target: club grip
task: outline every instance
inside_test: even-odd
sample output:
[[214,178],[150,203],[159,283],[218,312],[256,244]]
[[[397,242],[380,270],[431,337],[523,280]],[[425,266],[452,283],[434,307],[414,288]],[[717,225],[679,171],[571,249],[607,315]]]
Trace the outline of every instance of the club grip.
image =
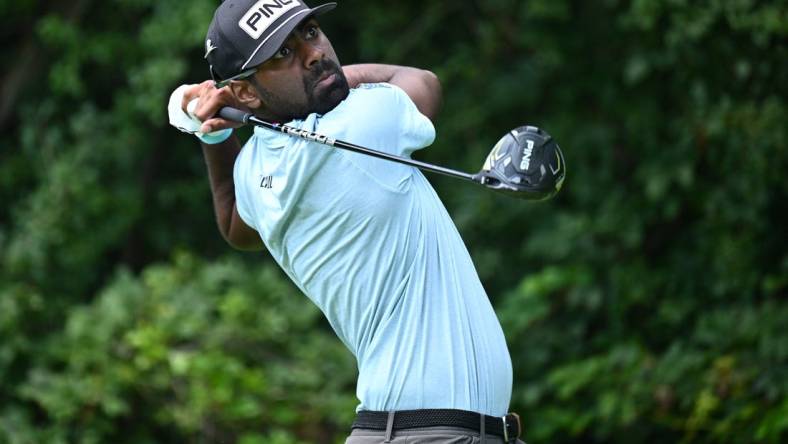
[[219,114],[220,117],[226,120],[246,124],[251,114],[242,111],[231,107],[224,107],[220,109]]

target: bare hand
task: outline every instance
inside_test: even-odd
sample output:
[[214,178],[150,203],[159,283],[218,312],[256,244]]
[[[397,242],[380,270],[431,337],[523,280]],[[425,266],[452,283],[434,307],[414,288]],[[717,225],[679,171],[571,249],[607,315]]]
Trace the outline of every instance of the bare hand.
[[215,88],[213,81],[208,80],[198,84],[192,85],[185,91],[181,106],[185,113],[187,113],[187,106],[193,99],[198,98],[199,102],[194,114],[202,123],[200,131],[205,134],[229,128],[237,128],[242,126],[242,124],[216,117],[221,108],[227,106],[238,108],[239,104],[229,86],[219,89]]

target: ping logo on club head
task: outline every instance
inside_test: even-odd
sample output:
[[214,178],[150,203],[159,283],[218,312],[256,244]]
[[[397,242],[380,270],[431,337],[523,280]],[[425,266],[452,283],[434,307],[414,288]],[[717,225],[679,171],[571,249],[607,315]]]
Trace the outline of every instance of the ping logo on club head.
[[529,139],[526,141],[526,145],[523,150],[523,156],[520,163],[520,169],[524,171],[528,171],[530,164],[530,159],[534,146],[534,141]]
[[261,0],[256,3],[244,14],[239,22],[239,27],[253,39],[258,39],[267,28],[288,11],[301,5],[298,0]]

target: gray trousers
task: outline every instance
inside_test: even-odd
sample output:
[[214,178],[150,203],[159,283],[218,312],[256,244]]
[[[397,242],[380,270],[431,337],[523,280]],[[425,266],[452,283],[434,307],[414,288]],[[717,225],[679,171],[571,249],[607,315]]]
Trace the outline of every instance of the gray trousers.
[[[389,442],[386,438],[386,432],[378,430],[354,429],[344,444],[381,444],[385,443],[398,444],[503,444],[503,438],[494,435],[486,434],[484,442],[480,439],[480,433],[461,428],[447,427],[430,427],[424,428],[394,431]],[[517,444],[526,444],[522,441],[517,440]]]

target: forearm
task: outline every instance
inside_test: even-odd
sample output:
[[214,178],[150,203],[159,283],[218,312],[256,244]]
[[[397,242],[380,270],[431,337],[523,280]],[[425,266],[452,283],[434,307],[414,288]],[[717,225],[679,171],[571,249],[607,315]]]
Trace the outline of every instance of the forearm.
[[220,232],[227,242],[236,248],[246,250],[254,250],[259,249],[260,240],[252,230],[247,229],[239,217],[235,205],[235,190],[233,176],[233,172],[235,160],[242,147],[234,134],[224,142],[212,145],[201,143],[203,153],[206,163],[213,200],[213,204],[218,227]]
[[231,246],[243,250],[260,250],[263,246],[258,233],[241,219],[237,211],[233,173],[236,159],[241,150],[241,146],[236,136],[232,134],[221,143],[207,144],[201,140],[220,140],[225,136],[212,133],[242,126],[237,122],[228,121],[217,115],[222,107],[229,106],[238,107],[238,101],[229,87],[217,89],[213,81],[207,80],[199,84],[182,85],[171,94],[168,106],[169,121],[173,126],[186,133],[198,135],[207,167],[217,225],[222,236]]
[[215,213],[219,230],[226,240],[229,236],[235,199],[233,175],[233,168],[235,160],[240,150],[240,144],[236,136],[232,136],[220,144],[210,145],[201,143],[203,153],[206,163]]
[[420,112],[432,120],[436,117],[439,111],[442,99],[442,90],[440,82],[436,75],[429,71],[411,67],[379,64],[359,64],[345,66],[344,71],[350,86],[355,87],[362,83],[375,83],[386,82],[400,87],[413,100]]

